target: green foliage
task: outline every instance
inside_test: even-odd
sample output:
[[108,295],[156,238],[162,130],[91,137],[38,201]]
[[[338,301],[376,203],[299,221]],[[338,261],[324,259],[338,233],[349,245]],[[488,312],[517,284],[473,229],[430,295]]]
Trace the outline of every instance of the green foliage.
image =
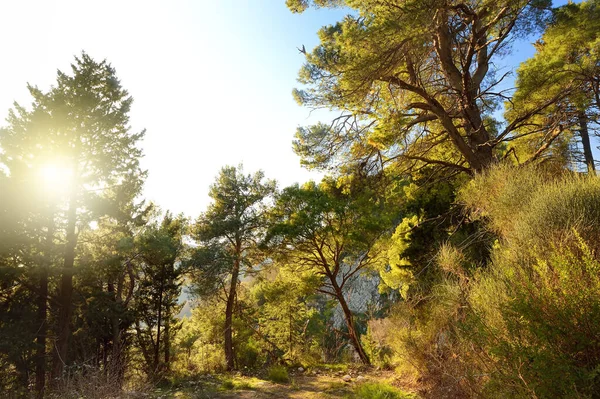
[[380,368],[391,368],[393,360],[394,352],[392,348],[386,340],[388,334],[394,334],[388,328],[388,320],[382,319],[373,319],[368,321],[368,326],[367,333],[361,337],[363,345],[373,365]]
[[[436,281],[426,302],[418,304],[423,298],[413,297],[414,303],[399,304],[390,317],[390,323],[399,322],[398,339],[389,343],[399,353],[405,353],[425,382],[441,390],[463,396],[527,398],[593,397],[598,390],[597,368],[600,364],[596,339],[600,316],[599,296],[600,282],[596,277],[600,262],[598,258],[600,185],[597,177],[583,177],[567,172],[560,174],[555,169],[538,167],[519,168],[500,166],[479,176],[462,190],[460,197],[471,211],[471,217],[482,219],[499,236],[492,249],[491,259],[485,270],[469,268],[469,259],[460,248],[448,244],[441,248],[437,261],[444,274]],[[400,359],[400,368],[407,369],[407,359]]]
[[359,331],[345,296],[348,285],[369,267],[374,265],[379,259],[380,255],[376,242],[390,224],[394,210],[385,208],[382,201],[369,190],[360,191],[362,180],[349,181],[347,185],[332,178],[326,178],[318,185],[313,182],[287,187],[277,196],[275,205],[271,214],[272,221],[264,244],[276,258],[295,268],[298,273],[309,276],[320,293],[327,295],[339,303],[343,311],[349,340],[364,363],[369,362],[359,339]]
[[177,347],[177,362],[176,367],[186,370],[186,374],[194,375],[201,372],[219,372],[225,370],[225,361],[222,349],[223,343],[222,330],[222,326],[224,322],[224,303],[215,300],[201,302],[193,309],[191,317],[187,317],[182,320],[182,328],[181,332],[178,336]]
[[[129,126],[129,113],[133,99],[121,85],[112,66],[106,61],[97,62],[84,53],[76,58],[69,72],[58,71],[56,84],[45,91],[33,86],[28,87],[32,100],[30,107],[15,105],[0,133],[0,175],[3,204],[0,208],[0,272],[3,306],[8,306],[7,318],[18,302],[16,294],[30,292],[19,312],[31,325],[11,333],[15,342],[25,338],[30,343],[21,349],[19,364],[2,364],[2,369],[37,375],[36,390],[43,389],[50,356],[54,358],[53,377],[61,380],[72,372],[78,373],[84,362],[105,369],[118,388],[122,382],[127,350],[130,342],[127,331],[132,324],[129,288],[134,288],[134,270],[128,266],[132,258],[131,238],[144,221],[147,211],[138,198],[146,173],[138,165],[143,152],[138,145],[145,132],[133,133]],[[30,383],[22,379],[21,386],[25,387]],[[0,336],[10,338],[5,329]],[[54,350],[49,351],[51,335]],[[69,368],[61,373],[64,363]]]
[[170,368],[171,343],[179,327],[176,316],[181,308],[177,303],[181,290],[183,270],[179,267],[184,255],[183,236],[187,228],[187,221],[182,215],[174,218],[168,211],[161,220],[147,226],[138,238],[139,254],[141,261],[139,287],[135,295],[136,325],[137,340],[145,362],[145,369],[148,375],[153,376]]
[[[397,211],[402,217],[391,235],[382,237],[378,244],[385,255],[375,266],[382,280],[381,291],[397,290],[405,300],[409,297],[411,291],[427,291],[440,275],[440,268],[432,266],[432,260],[438,255],[438,251],[447,243],[463,247],[464,241],[472,241],[468,248],[464,248],[466,257],[476,265],[486,261],[488,254],[488,244],[491,238],[479,229],[479,222],[466,220],[463,210],[456,203],[457,192],[468,180],[461,176],[437,181],[430,181],[419,174],[410,178],[399,179],[387,189],[393,194],[387,194],[400,198],[395,200]],[[474,234],[478,234],[476,241],[469,238]]]
[[[312,353],[314,348],[318,346],[319,330],[316,324],[317,311],[314,299],[315,283],[310,274],[299,273],[288,266],[273,265],[270,269],[266,269],[264,274],[259,276],[251,291],[258,309],[257,316],[257,321],[263,334],[268,341],[267,345],[280,352],[282,358],[294,364],[315,361],[311,357],[319,358],[319,354]],[[275,277],[270,276],[275,273]]]
[[493,60],[507,53],[512,38],[527,36],[543,24],[551,1],[507,1],[457,2],[405,0],[393,2],[374,1],[290,0],[286,3],[293,12],[301,12],[311,5],[321,7],[348,6],[351,12],[336,24],[325,26],[319,31],[320,44],[306,55],[306,62],[298,75],[303,88],[294,90],[294,96],[299,103],[309,107],[339,110],[343,114],[331,123],[322,123],[298,129],[293,147],[306,166],[337,170],[341,163],[343,172],[359,169],[367,173],[376,173],[393,165],[399,165],[405,170],[419,171],[425,164],[435,169],[459,172],[483,170],[493,163],[496,151],[522,125],[528,122],[527,117],[506,125],[504,131],[498,131],[499,124],[491,116],[504,95],[492,89],[502,80],[493,73]]
[[531,119],[531,123],[521,129],[510,147],[516,160],[522,160],[536,152],[537,145],[548,137],[552,137],[551,144],[547,153],[571,167],[585,166],[589,171],[595,170],[590,134],[598,130],[600,106],[599,98],[600,88],[597,83],[600,61],[600,19],[599,2],[594,0],[577,3],[570,2],[554,10],[552,21],[542,36],[535,44],[537,54],[520,65],[518,70],[517,89],[511,101],[506,103],[506,118],[511,121],[532,113],[533,108],[538,110]]
[[[225,285],[225,318],[223,327],[225,356],[228,370],[234,370],[236,356],[233,343],[234,313],[237,297],[236,293],[240,277],[244,277],[257,264],[264,260],[258,257],[258,244],[264,234],[266,227],[266,219],[267,201],[274,193],[276,186],[275,181],[265,181],[263,172],[258,172],[253,175],[245,175],[241,165],[237,167],[224,167],[210,189],[209,195],[213,200],[206,212],[200,215],[193,229],[193,234],[199,245],[194,249],[190,263],[194,275],[193,282],[197,296],[216,295]],[[254,357],[249,350],[247,361]]]
[[270,367],[267,371],[267,379],[274,382],[281,383],[288,383],[290,380],[287,368],[283,366],[279,365],[275,365]]
[[[567,397],[585,397],[598,391],[597,369],[600,365],[599,348],[595,338],[600,317],[600,303],[597,298],[600,291],[600,282],[597,278],[600,263],[582,240],[578,245],[572,248],[559,247],[526,263],[517,264],[503,259],[497,260],[493,271],[481,277],[474,286],[470,298],[476,320],[473,325],[479,325],[479,340],[497,359],[500,372],[494,375],[487,389],[493,392],[505,392],[507,386],[512,387],[507,393],[512,391],[525,398],[533,393],[542,398]],[[480,323],[487,328],[482,329]]]
[[600,210],[597,205],[596,198],[600,183],[597,178],[579,176],[566,172],[561,173],[554,168],[534,167],[519,169],[508,166],[501,166],[475,179],[462,193],[461,198],[472,211],[474,216],[486,218],[489,224],[503,238],[518,246],[517,250],[528,247],[535,247],[541,250],[553,245],[573,240],[573,228],[587,241],[593,242],[600,232],[595,221],[600,217]]
[[[600,305],[597,300],[600,283],[596,277],[599,265],[598,248],[600,213],[598,206],[600,198],[600,184],[598,179],[566,175],[553,180],[544,179],[537,168],[521,170],[507,169],[498,172],[508,182],[490,202],[493,211],[496,197],[501,210],[506,203],[505,198],[515,198],[515,212],[510,219],[502,219],[504,212],[490,213],[491,220],[498,225],[502,221],[509,225],[504,230],[503,239],[494,250],[493,262],[489,271],[480,275],[473,285],[468,299],[473,313],[468,326],[478,332],[473,337],[482,349],[494,355],[488,366],[500,367],[485,389],[493,392],[525,397],[534,394],[538,397],[584,397],[598,391],[597,368],[600,364],[599,351],[595,340],[600,312]],[[529,181],[537,181],[529,196],[522,196],[520,201],[510,194],[514,188],[510,186],[519,182],[518,175]],[[481,178],[484,185],[495,180],[490,176]]]
[[235,385],[233,380],[229,379],[224,379],[221,384],[221,388],[225,390],[231,390],[235,388]]

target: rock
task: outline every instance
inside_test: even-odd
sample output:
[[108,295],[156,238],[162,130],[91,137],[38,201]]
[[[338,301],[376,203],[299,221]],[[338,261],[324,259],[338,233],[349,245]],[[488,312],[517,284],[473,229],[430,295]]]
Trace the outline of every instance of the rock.
[[349,382],[353,379],[352,378],[351,376],[347,374],[346,376],[345,374],[342,378],[343,381],[345,382]]
[[363,382],[367,379],[364,376],[360,375],[358,377],[357,375],[356,381],[359,382]]
[[302,367],[298,367],[297,371],[298,369],[298,373],[299,371],[301,373],[305,371],[306,370]]

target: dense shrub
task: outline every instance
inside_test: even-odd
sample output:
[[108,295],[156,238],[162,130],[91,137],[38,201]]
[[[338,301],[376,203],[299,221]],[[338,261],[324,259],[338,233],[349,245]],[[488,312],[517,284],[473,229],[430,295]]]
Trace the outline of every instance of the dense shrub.
[[398,306],[393,316],[406,323],[400,330],[393,349],[406,353],[405,362],[418,371],[430,396],[502,398],[600,398],[600,254],[600,179],[537,167],[519,168],[501,166],[475,178],[462,192],[460,198],[469,210],[471,218],[480,218],[497,236],[489,262],[484,268],[471,268],[464,247],[446,246],[441,248],[437,261],[440,276],[431,290]]
[[[597,373],[600,363],[600,263],[598,257],[600,237],[600,179],[593,177],[583,177],[567,174],[550,179],[537,168],[516,169],[502,168],[474,181],[482,187],[498,186],[503,177],[502,188],[488,198],[490,224],[496,226],[503,225],[502,234],[494,251],[489,269],[477,275],[471,286],[468,303],[470,311],[461,337],[471,343],[482,354],[479,368],[485,378],[480,379],[481,392],[488,396],[556,398],[561,397],[598,397],[600,389]],[[507,210],[501,211],[509,202],[513,204],[514,212],[512,217]],[[519,192],[518,185],[528,181],[527,192]]]

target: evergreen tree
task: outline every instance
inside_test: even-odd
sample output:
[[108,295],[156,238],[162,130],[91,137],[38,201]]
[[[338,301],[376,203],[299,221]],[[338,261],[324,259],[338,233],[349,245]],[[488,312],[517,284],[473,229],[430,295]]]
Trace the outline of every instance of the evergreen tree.
[[141,262],[139,287],[135,296],[137,314],[136,321],[136,328],[138,344],[145,360],[147,373],[151,376],[155,376],[159,372],[169,370],[170,362],[171,344],[178,326],[175,317],[179,312],[178,299],[181,293],[182,277],[183,270],[181,266],[185,252],[184,235],[187,228],[187,221],[183,216],[173,217],[168,211],[161,221],[147,227],[138,239],[139,255]]
[[264,175],[261,171],[251,175],[245,175],[241,166],[237,168],[228,166],[223,168],[209,192],[212,201],[207,210],[197,220],[194,229],[194,236],[201,246],[194,253],[195,284],[199,289],[198,293],[204,293],[208,290],[224,290],[226,303],[224,333],[224,347],[227,369],[231,370],[235,368],[235,358],[232,327],[237,295],[237,286],[241,277],[258,262],[252,256],[266,226],[265,214],[267,207],[266,201],[275,192],[275,181],[264,181]]
[[554,132],[551,136],[559,145],[558,135],[561,129],[575,133],[582,148],[582,162],[590,173],[595,171],[595,165],[590,134],[598,129],[600,109],[600,1],[590,0],[578,4],[570,3],[554,10],[553,20],[536,44],[536,54],[521,65],[518,70],[517,89],[507,113],[507,118],[515,118],[551,98],[562,98],[539,114],[522,132],[528,134],[526,142],[518,142],[514,145],[516,154],[522,155],[528,150],[532,152],[544,141],[549,132]]
[[364,186],[353,195],[337,185],[336,181],[326,178],[320,185],[310,182],[301,187],[297,185],[285,188],[277,198],[276,203],[271,215],[272,219],[268,234],[265,242],[273,251],[274,256],[280,256],[288,264],[299,268],[303,272],[310,272],[320,280],[319,292],[333,298],[340,306],[343,312],[348,332],[348,338],[362,361],[367,364],[370,362],[361,342],[354,315],[348,304],[347,286],[361,274],[367,267],[376,265],[379,255],[375,243],[388,226],[391,220],[368,190]]
[[[61,377],[64,367],[72,361],[72,355],[69,351],[73,305],[73,278],[77,271],[78,241],[80,234],[87,229],[90,222],[106,214],[115,201],[114,194],[119,186],[128,192],[138,193],[145,174],[139,167],[140,150],[137,145],[144,133],[132,133],[128,125],[130,107],[133,100],[122,87],[112,67],[105,61],[97,62],[83,52],[71,66],[71,74],[57,72],[57,83],[46,92],[32,86],[28,87],[33,100],[30,110],[17,104],[10,112],[7,127],[3,129],[0,143],[3,149],[2,161],[11,173],[24,168],[43,177],[55,186],[50,188],[56,200],[52,202],[53,216],[47,218],[46,232],[49,237],[55,235],[64,241],[60,269],[61,277],[56,301],[58,312],[55,335],[57,341],[52,344],[53,363],[52,376],[56,379]],[[40,303],[40,318],[44,306]]]
[[341,21],[319,31],[320,45],[306,56],[306,62],[298,77],[304,88],[293,92],[299,103],[312,108],[326,108],[343,113],[331,123],[303,127],[298,130],[295,149],[306,165],[313,167],[332,167],[340,163],[372,173],[399,161],[406,168],[419,168],[424,164],[450,170],[471,172],[484,170],[495,161],[504,141],[514,139],[516,130],[527,122],[531,116],[551,105],[556,99],[549,99],[510,121],[500,130],[491,115],[505,96],[496,89],[502,78],[495,75],[494,60],[507,53],[512,38],[526,36],[542,23],[549,5],[547,0],[488,0],[484,1],[408,0],[392,1],[366,0],[288,0],[287,4],[293,12],[301,12],[311,5],[325,7],[348,6],[352,12]]

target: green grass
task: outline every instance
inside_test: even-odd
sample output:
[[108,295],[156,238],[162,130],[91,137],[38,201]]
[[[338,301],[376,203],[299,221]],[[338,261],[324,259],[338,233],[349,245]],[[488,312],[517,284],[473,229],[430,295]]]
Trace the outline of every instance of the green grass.
[[414,394],[409,394],[402,391],[387,384],[367,382],[358,386],[355,390],[353,394],[349,399],[418,399]]
[[273,382],[280,383],[287,383],[290,381],[288,371],[284,366],[275,365],[270,367],[267,372],[267,379]]
[[237,377],[229,378],[231,377],[221,378],[220,390],[251,390],[255,389],[253,382],[258,379],[250,379],[250,380],[243,378]]
[[233,380],[229,379],[223,379],[221,383],[221,389],[226,390],[232,390],[235,388],[235,384]]

